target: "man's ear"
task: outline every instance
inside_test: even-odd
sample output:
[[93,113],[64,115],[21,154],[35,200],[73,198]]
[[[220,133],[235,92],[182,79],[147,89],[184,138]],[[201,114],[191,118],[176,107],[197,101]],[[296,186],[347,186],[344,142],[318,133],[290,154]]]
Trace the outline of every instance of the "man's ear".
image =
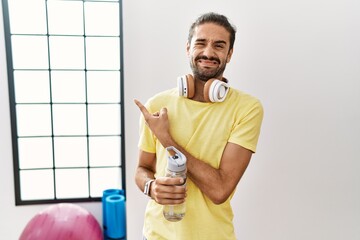
[[233,52],[233,48],[230,50],[229,51],[226,61],[228,64],[230,62]]
[[189,57],[190,54],[190,44],[191,43],[187,42],[186,47],[186,52]]

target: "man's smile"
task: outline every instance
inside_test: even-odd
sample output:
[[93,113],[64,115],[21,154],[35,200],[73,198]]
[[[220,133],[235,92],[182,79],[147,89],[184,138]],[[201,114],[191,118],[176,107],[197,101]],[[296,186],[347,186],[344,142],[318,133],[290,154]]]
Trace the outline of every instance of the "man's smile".
[[198,65],[202,67],[209,68],[216,67],[220,64],[220,60],[215,58],[209,58],[205,56],[200,56],[195,59]]
[[200,65],[205,67],[208,66],[212,67],[213,66],[217,66],[218,64],[218,62],[214,60],[205,60],[201,59],[199,60],[198,61],[198,62]]

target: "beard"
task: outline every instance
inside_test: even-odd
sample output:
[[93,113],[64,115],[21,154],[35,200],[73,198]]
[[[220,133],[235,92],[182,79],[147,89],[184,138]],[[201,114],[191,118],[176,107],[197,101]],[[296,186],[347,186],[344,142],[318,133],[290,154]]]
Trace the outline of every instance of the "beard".
[[[205,82],[213,78],[217,78],[222,75],[225,70],[226,66],[226,64],[221,64],[221,62],[219,58],[213,57],[209,58],[205,56],[201,55],[200,55],[190,61],[190,66],[192,70],[195,79],[198,79]],[[213,61],[217,61],[219,65],[219,67],[214,69],[213,68],[209,69],[205,68],[201,68],[197,66],[197,61],[201,59]]]

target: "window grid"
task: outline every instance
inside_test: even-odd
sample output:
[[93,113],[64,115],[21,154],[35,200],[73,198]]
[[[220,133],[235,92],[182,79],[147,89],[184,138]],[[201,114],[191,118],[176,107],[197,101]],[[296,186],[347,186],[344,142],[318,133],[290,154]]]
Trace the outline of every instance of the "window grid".
[[[122,35],[122,1],[88,1],[44,0],[46,16],[46,34],[32,33],[12,33],[8,4],[11,0],[3,1],[3,11],[5,31],[10,103],[13,146],[15,193],[16,205],[64,202],[99,201],[101,198],[99,186],[103,186],[103,189],[117,187],[114,181],[102,184],[97,183],[97,193],[92,196],[92,187],[96,178],[91,178],[98,171],[113,171],[112,178],[116,181],[119,177],[120,187],[125,190],[125,167],[124,116],[123,72]],[[83,34],[58,34],[50,33],[49,22],[49,2],[82,2]],[[22,68],[13,66],[14,38],[19,37],[46,37],[48,68]],[[96,3],[102,4],[113,3],[117,4],[118,8],[119,34],[87,34],[86,26],[87,22],[85,10],[85,3]],[[16,99],[16,87],[14,75],[26,72],[43,73],[48,74],[49,101],[22,101]],[[83,67],[74,68],[65,66],[60,68],[53,67],[51,42],[53,37],[60,37],[64,40],[70,38],[82,38],[83,44]],[[53,74],[64,73],[68,72],[84,74],[84,101],[59,101],[54,99],[55,94],[54,90],[55,80]],[[119,46],[118,60],[113,58],[112,67],[89,67],[87,62],[88,56],[87,40],[104,39],[111,40],[115,39]],[[118,75],[119,81],[118,88],[119,96],[118,101],[110,100],[94,101],[89,99],[89,76],[96,73],[114,73]],[[24,120],[19,109],[34,107],[44,108],[49,107],[50,114],[50,134],[20,134],[19,127]],[[55,112],[62,108],[67,110],[71,107],[78,107],[77,112],[82,106],[85,111],[85,132],[75,134],[55,132]],[[86,140],[86,162],[77,166],[63,164],[63,166],[56,162],[59,145],[55,143],[65,139],[70,140]],[[26,141],[31,140],[43,141],[51,139],[51,149],[52,161],[51,166],[21,166],[21,160],[34,153],[34,158],[47,158],[43,156],[37,157],[38,152],[47,152],[48,149],[41,149],[37,152],[33,149],[27,150],[31,152],[27,156],[24,152],[19,152],[19,144],[26,146]],[[26,188],[26,180],[32,179],[36,182],[37,178],[47,174],[34,174],[32,177],[30,173],[44,173],[44,170],[50,177],[52,173],[53,189],[53,196],[32,197],[26,199],[26,195],[32,192]],[[62,183],[62,190],[66,185],[66,175],[60,175],[65,169],[67,173],[79,171],[74,176],[81,176],[81,171],[87,183],[87,191],[80,193],[84,188],[80,187],[71,194],[65,191],[64,196],[57,196]],[[89,124],[101,126],[101,117],[99,113],[108,113],[118,119],[118,130],[110,129],[98,129],[94,131],[89,128]],[[99,152],[104,148],[114,155],[119,157],[116,163],[99,164],[91,161],[92,152]],[[113,139],[112,148],[102,143],[106,140]],[[64,182],[59,181],[60,176],[65,176]],[[83,178],[73,182],[74,186]],[[42,183],[45,178],[37,180]],[[99,43],[95,43],[94,47],[98,47]],[[96,94],[96,85],[93,90]],[[94,114],[96,109],[99,114]],[[111,109],[104,111],[106,107]],[[38,161],[40,165],[45,163]],[[96,156],[98,159],[102,157]],[[26,174],[30,175],[26,178]]]

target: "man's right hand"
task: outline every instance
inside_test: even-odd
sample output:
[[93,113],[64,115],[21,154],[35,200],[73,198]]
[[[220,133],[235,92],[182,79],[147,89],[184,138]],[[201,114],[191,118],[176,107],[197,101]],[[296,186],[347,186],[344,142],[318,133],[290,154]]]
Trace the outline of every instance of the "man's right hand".
[[150,190],[150,197],[156,201],[158,203],[162,205],[176,205],[185,202],[186,194],[186,185],[184,185],[184,179],[182,178],[159,177],[153,182],[152,182]]

